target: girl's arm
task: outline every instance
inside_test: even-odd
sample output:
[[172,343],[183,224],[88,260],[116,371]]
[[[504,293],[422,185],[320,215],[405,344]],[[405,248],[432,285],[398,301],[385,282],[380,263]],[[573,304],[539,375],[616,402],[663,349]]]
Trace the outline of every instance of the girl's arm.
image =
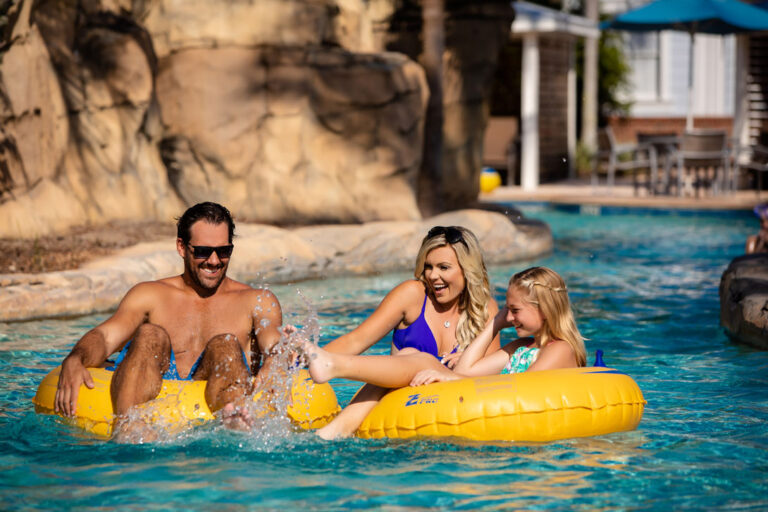
[[328,343],[324,348],[330,352],[345,354],[360,354],[382,339],[405,319],[407,310],[417,307],[419,312],[425,295],[424,285],[420,281],[411,280],[400,284],[390,291],[371,315],[352,331]]
[[[459,360],[463,355],[465,351],[457,351],[443,356],[440,361],[450,369],[456,370],[456,366]],[[499,350],[500,350],[500,336],[499,332],[496,332],[491,341],[487,346],[483,355],[489,355]],[[488,307],[489,319],[486,325],[491,324],[496,316],[499,312],[498,303],[491,297]]]
[[511,325],[506,319],[507,311],[504,307],[498,312],[475,339],[469,345],[464,351],[454,369],[456,373],[466,376],[472,376],[487,375],[500,372],[508,359],[508,354],[503,350],[496,350],[488,353],[491,345],[494,341],[498,344],[498,334],[502,329]]

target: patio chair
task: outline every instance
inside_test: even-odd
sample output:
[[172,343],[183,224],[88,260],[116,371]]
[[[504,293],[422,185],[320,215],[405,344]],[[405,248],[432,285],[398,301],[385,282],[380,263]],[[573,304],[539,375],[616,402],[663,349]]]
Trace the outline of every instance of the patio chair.
[[656,149],[657,155],[657,162],[659,169],[663,171],[658,183],[653,184],[655,194],[660,192],[668,195],[670,186],[669,179],[669,175],[671,164],[671,156],[676,154],[679,144],[679,135],[673,132],[653,133],[637,132],[637,139],[639,144],[651,144]]
[[658,171],[657,162],[657,153],[653,144],[617,144],[611,128],[607,127],[598,130],[598,151],[594,157],[592,162],[591,185],[594,193],[599,182],[598,174],[602,163],[606,166],[606,182],[609,192],[615,184],[615,177],[616,171],[627,171],[632,172],[634,189],[634,194],[637,195],[639,187],[638,174],[643,170],[648,170],[645,186],[650,194],[654,194]]
[[493,168],[500,171],[505,169],[507,178],[507,185],[511,186],[515,184],[515,178],[517,154],[516,146],[518,135],[518,119],[514,117],[490,117],[484,135],[483,146],[482,165]]
[[[683,184],[684,178],[689,177],[688,184],[691,188],[695,188],[695,196],[699,197],[699,189],[702,185],[711,187],[714,196],[729,188],[730,172],[728,142],[725,130],[691,130],[683,133],[678,151],[672,157],[671,163],[677,168],[677,191],[679,196],[683,196]],[[686,170],[690,170],[689,176],[685,176]]]
[[[754,172],[756,176],[756,191],[759,199],[762,188],[762,178],[764,173],[768,173],[768,145],[757,144],[750,146],[737,146],[735,150],[734,161],[733,186],[734,190],[737,186],[742,168],[748,171]],[[764,135],[760,138],[761,144],[764,140],[768,144],[768,132],[764,132]]]

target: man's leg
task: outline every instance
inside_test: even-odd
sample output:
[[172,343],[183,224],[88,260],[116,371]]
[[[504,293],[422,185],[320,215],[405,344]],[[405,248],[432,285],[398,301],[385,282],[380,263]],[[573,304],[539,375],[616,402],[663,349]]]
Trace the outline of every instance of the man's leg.
[[167,371],[170,363],[171,346],[170,339],[167,333],[162,327],[152,324],[143,324],[138,328],[123,360],[115,371],[112,380],[110,391],[115,415],[119,417],[125,415],[129,408],[155,398],[161,390],[163,374]]
[[211,339],[206,346],[199,366],[193,376],[194,380],[207,380],[205,395],[206,402],[213,413],[228,404],[241,401],[243,397],[252,391],[250,374],[242,356],[242,350],[236,336],[228,334],[221,334]]

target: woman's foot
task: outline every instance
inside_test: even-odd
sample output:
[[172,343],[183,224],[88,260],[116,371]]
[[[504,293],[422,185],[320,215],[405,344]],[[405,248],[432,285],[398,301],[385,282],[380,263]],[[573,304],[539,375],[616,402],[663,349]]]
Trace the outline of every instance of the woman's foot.
[[320,384],[324,383],[335,377],[334,371],[336,366],[334,359],[335,355],[326,351],[308,340],[302,340],[302,349],[305,355],[307,361],[309,372],[314,382]]

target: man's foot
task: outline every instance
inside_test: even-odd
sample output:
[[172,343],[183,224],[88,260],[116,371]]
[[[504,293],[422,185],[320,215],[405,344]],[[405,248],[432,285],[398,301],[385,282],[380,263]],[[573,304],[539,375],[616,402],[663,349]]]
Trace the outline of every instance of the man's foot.
[[307,360],[309,372],[314,382],[320,384],[327,382],[335,376],[334,373],[335,366],[334,361],[334,355],[326,351],[308,340],[302,340],[301,346]]
[[253,426],[253,421],[245,406],[236,406],[232,403],[228,403],[221,409],[220,413],[222,422],[226,428],[233,430],[244,431],[250,431]]
[[113,428],[112,441],[122,444],[140,444],[157,441],[159,436],[156,428],[141,419],[130,420],[126,418],[117,421]]

